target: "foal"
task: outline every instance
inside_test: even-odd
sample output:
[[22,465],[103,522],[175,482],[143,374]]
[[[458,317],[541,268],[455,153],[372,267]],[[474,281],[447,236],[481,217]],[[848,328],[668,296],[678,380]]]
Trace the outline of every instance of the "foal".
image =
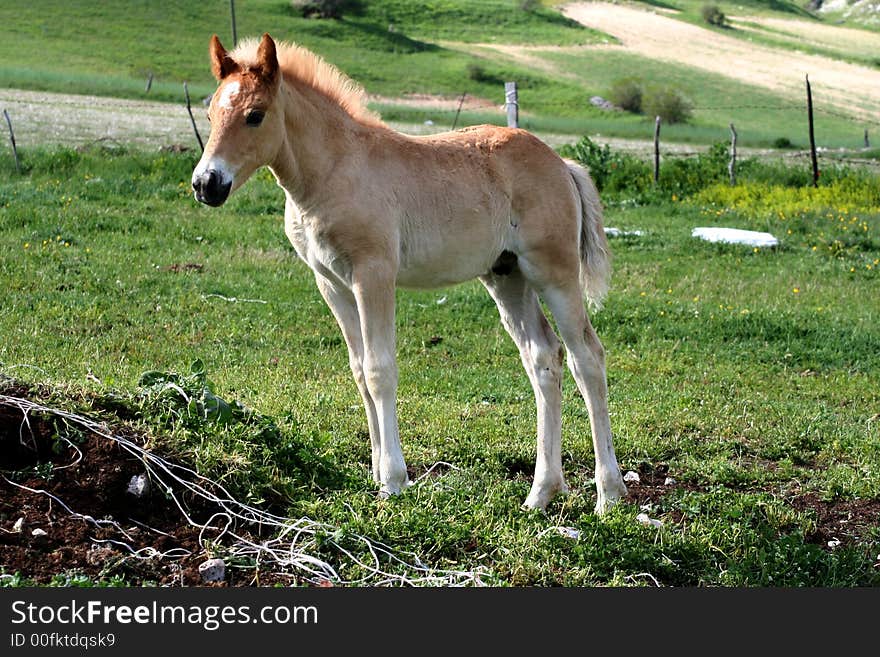
[[[601,513],[626,493],[612,445],[603,350],[584,310],[584,296],[598,304],[607,288],[609,260],[598,193],[584,168],[564,159],[527,131],[484,125],[426,137],[410,137],[391,130],[366,108],[363,89],[316,55],[296,45],[278,44],[266,33],[260,41],[248,40],[229,53],[214,35],[210,43],[211,69],[219,84],[210,105],[211,135],[191,180],[196,200],[218,207],[261,166],[268,166],[286,195],[285,232],[301,259],[313,269],[317,286],[341,328],[348,347],[350,365],[366,410],[372,449],[372,474],[383,496],[399,493],[409,482],[399,439],[396,406],[395,287],[440,287],[479,278],[497,304],[503,324],[515,342],[535,393],[537,409],[537,460],[533,484],[524,505],[544,509],[556,494],[567,490],[561,463],[561,381],[564,356],[588,408],[595,454],[596,511]],[[564,350],[540,307],[539,295],[551,310],[565,346]]]

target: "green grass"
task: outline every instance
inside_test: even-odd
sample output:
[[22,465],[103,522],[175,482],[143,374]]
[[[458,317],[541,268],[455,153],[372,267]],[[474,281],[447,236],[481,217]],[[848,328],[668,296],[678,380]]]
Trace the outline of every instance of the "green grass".
[[[225,0],[213,0],[207,3],[169,2],[160,5],[144,0],[103,2],[47,0],[36,4],[0,7],[0,55],[6,64],[0,66],[0,86],[17,87],[180,101],[180,84],[187,79],[195,93],[210,93],[213,87],[207,54],[208,38],[217,32],[228,48],[231,44],[229,6]],[[482,39],[489,25],[490,41],[577,44],[607,40],[605,36],[576,24],[550,10],[523,12],[514,0],[422,2],[385,1],[366,3],[366,12],[336,20],[304,19],[281,0],[254,0],[236,9],[238,36],[257,36],[268,30],[276,39],[295,41],[323,55],[375,93],[391,95],[428,89],[435,93],[460,93],[472,57],[440,48],[432,42],[443,37],[469,41]],[[156,85],[147,96],[144,89],[148,73],[153,72]]]
[[[657,501],[650,514],[666,522],[659,531],[636,523],[637,503],[622,504],[603,520],[595,517],[589,419],[569,376],[564,384],[563,462],[573,493],[552,503],[546,515],[518,509],[529,488],[534,458],[534,401],[527,379],[490,299],[476,282],[442,290],[398,293],[401,435],[407,464],[422,472],[440,459],[457,467],[388,501],[378,501],[368,474],[369,448],[365,421],[339,330],[316,290],[311,275],[286,242],[281,225],[283,198],[268,173],[260,173],[221,209],[199,207],[187,188],[194,155],[64,150],[23,152],[27,175],[16,176],[9,156],[0,159],[0,299],[0,373],[74,392],[73,398],[134,397],[140,374],[148,370],[185,372],[200,358],[221,397],[235,399],[278,422],[280,442],[267,443],[238,429],[170,426],[148,412],[141,420],[161,450],[184,456],[252,503],[270,499],[292,516],[306,515],[416,553],[432,566],[487,569],[501,585],[646,585],[648,573],[665,585],[778,586],[876,586],[880,525],[833,551],[813,538],[818,518],[793,502],[810,493],[829,502],[877,500],[880,495],[880,437],[875,416],[880,403],[880,301],[877,297],[880,213],[863,195],[829,218],[822,197],[812,199],[816,211],[791,220],[777,215],[801,200],[779,173],[769,201],[743,201],[711,186],[698,197],[632,205],[620,194],[608,210],[607,224],[646,234],[612,241],[615,270],[610,298],[593,320],[608,352],[610,403],[618,457],[624,469],[665,470],[679,482]],[[782,247],[766,252],[694,242],[689,230],[712,222],[774,231]],[[855,216],[863,236],[836,249],[812,249],[819,235]],[[833,172],[830,164],[822,179],[854,180],[847,185],[875,184],[877,179]],[[554,526],[574,527],[581,533],[578,541],[559,536]],[[170,265],[197,262],[203,269],[172,271]]]

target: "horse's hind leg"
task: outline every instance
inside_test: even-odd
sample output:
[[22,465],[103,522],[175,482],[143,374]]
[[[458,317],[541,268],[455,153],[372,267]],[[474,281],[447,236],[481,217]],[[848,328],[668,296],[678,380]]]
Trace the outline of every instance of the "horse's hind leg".
[[315,274],[317,285],[324,299],[337,321],[345,339],[348,349],[350,368],[363,401],[367,417],[371,444],[372,477],[375,482],[380,482],[380,437],[377,411],[367,386],[364,373],[364,347],[360,324],[360,319],[354,295],[348,289],[335,285],[319,274]]
[[596,462],[595,475],[597,494],[596,512],[601,514],[627,493],[617,462],[613,446],[607,403],[607,389],[604,350],[587,316],[579,284],[574,280],[570,285],[546,287],[542,291],[542,296],[554,317],[568,353],[568,366],[588,407]]
[[561,386],[563,351],[562,346],[545,317],[533,288],[526,281],[517,267],[507,275],[488,274],[480,279],[496,303],[504,326],[518,347],[523,364],[533,387],[537,406],[537,458],[533,484],[524,504],[530,508],[544,509],[557,492],[567,492],[561,464]]

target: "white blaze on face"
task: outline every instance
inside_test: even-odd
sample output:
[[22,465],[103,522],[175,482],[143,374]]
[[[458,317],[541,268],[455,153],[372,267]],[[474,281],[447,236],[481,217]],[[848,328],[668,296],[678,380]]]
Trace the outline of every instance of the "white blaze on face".
[[224,87],[218,101],[218,106],[225,110],[232,110],[232,100],[239,94],[240,88],[240,83],[237,81],[232,81]]

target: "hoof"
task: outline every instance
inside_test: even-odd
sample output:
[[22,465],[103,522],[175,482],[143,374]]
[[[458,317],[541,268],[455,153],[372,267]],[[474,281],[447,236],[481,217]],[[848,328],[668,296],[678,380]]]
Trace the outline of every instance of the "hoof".
[[597,488],[598,499],[595,508],[596,515],[602,515],[608,511],[622,499],[627,495],[627,489],[621,478],[616,482],[611,485]]
[[558,482],[552,483],[534,483],[528,496],[523,504],[523,508],[532,509],[545,510],[547,506],[557,494],[566,494],[570,491],[564,480],[559,480]]
[[401,494],[406,489],[413,484],[408,478],[402,485],[395,487],[382,485],[378,493],[379,499],[387,499],[393,496]]

